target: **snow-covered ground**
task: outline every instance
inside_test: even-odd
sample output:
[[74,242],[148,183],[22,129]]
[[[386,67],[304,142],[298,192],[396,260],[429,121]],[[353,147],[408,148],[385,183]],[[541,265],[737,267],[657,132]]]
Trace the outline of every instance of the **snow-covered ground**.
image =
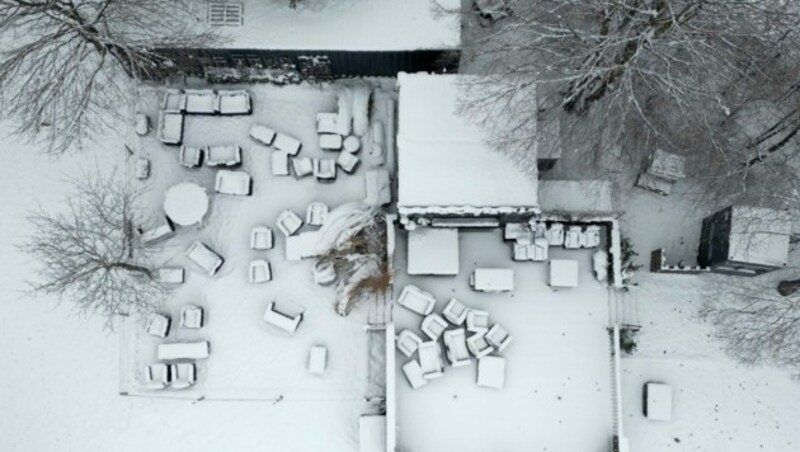
[[[554,291],[547,285],[548,265],[542,262],[511,262],[511,242],[504,242],[500,230],[460,232],[460,271],[457,277],[410,277],[404,273],[406,262],[406,233],[398,234],[395,263],[398,272],[395,294],[409,281],[437,297],[435,312],[440,312],[451,297],[456,297],[470,307],[489,311],[491,322],[503,325],[515,339],[501,355],[507,359],[506,388],[497,390],[476,386],[476,364],[459,368],[445,367],[444,376],[417,390],[411,389],[400,368],[409,359],[397,352],[397,401],[398,445],[400,450],[418,452],[446,450],[476,451],[495,450],[520,451],[607,451],[611,440],[613,420],[610,344],[608,330],[608,290],[595,281],[591,273],[591,251],[550,248],[550,258],[577,259],[580,265],[580,287]],[[514,292],[490,294],[475,292],[468,285],[469,274],[477,267],[512,268],[515,272]],[[395,305],[394,316],[397,332],[407,328],[422,336],[419,325],[423,317]]]

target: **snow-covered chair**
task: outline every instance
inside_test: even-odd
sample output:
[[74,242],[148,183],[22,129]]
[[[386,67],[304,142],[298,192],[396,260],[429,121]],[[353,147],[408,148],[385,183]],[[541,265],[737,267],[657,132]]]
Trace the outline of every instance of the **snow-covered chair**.
[[250,137],[256,141],[267,146],[271,146],[276,136],[276,132],[272,129],[264,125],[256,124],[251,127],[249,131]]
[[216,110],[222,115],[246,115],[252,112],[251,98],[249,92],[242,90],[222,90],[218,92]]
[[154,313],[149,316],[145,330],[147,334],[161,338],[164,338],[168,335],[171,323],[171,319],[169,317],[159,314]]
[[158,135],[160,141],[165,144],[176,145],[181,145],[184,126],[184,114],[162,111],[159,112]]
[[275,302],[270,302],[263,316],[264,321],[289,333],[294,333],[302,320],[303,314],[299,313],[293,316],[286,313],[276,307]]
[[211,146],[207,148],[206,163],[207,166],[220,166],[229,167],[238,165],[242,162],[241,147],[237,145],[219,145],[217,146]]
[[179,156],[179,163],[183,166],[189,168],[196,168],[201,165],[204,152],[203,148],[199,147],[181,146]]
[[531,237],[518,237],[513,244],[513,252],[512,259],[515,261],[528,261],[533,260],[533,249]]
[[273,176],[286,176],[290,175],[289,164],[289,153],[285,151],[276,150],[272,152],[271,159],[271,171]]
[[391,185],[389,172],[385,169],[376,169],[366,171],[365,176],[365,183],[366,195],[364,201],[365,204],[373,206],[382,206],[391,203]]
[[418,349],[419,359],[419,363],[422,370],[423,377],[427,380],[434,379],[443,376],[443,365],[440,347],[438,341],[429,341],[421,343]]
[[170,382],[170,370],[168,365],[163,363],[157,363],[146,366],[143,370],[143,378],[146,389],[164,389]]
[[316,226],[320,226],[324,223],[327,218],[329,212],[329,208],[326,204],[319,202],[313,202],[308,205],[306,213],[306,223],[310,225]]
[[140,136],[144,136],[148,134],[150,129],[150,123],[149,119],[147,115],[143,113],[137,113],[135,116],[135,133]]
[[504,240],[516,240],[522,237],[532,237],[532,232],[528,224],[524,223],[506,223],[504,227]]
[[224,259],[201,242],[194,242],[186,253],[187,258],[210,276],[213,277],[224,263]]
[[545,239],[546,237],[549,246],[563,246],[565,238],[564,225],[561,223],[552,223],[545,233]]
[[250,248],[254,250],[268,250],[273,248],[273,230],[267,226],[260,225],[252,228],[250,236]]
[[338,115],[335,113],[317,113],[316,118],[316,130],[318,134],[335,134],[337,130],[336,120]]
[[593,268],[595,275],[596,279],[600,282],[606,281],[608,274],[609,261],[608,260],[608,253],[603,250],[598,250],[592,255]]
[[193,90],[186,89],[185,92],[185,112],[188,114],[214,114],[218,112],[218,102],[217,95],[214,91],[209,89]]
[[429,315],[433,310],[436,301],[433,295],[413,285],[409,284],[404,287],[400,295],[398,296],[397,303],[415,313],[425,316]]
[[530,260],[538,262],[543,262],[547,260],[549,251],[549,245],[546,238],[542,237],[534,239],[534,243],[530,245],[531,251]]
[[169,267],[165,268],[159,268],[157,278],[159,282],[170,284],[180,284],[184,283],[185,279],[185,272],[183,268],[175,267]]
[[421,329],[423,333],[433,340],[437,340],[447,328],[447,322],[439,315],[433,312],[424,318],[421,324]]
[[270,281],[272,278],[270,264],[266,260],[262,259],[258,259],[250,262],[249,267],[248,275],[248,279],[250,283],[262,283]]
[[402,366],[402,369],[405,376],[410,385],[413,389],[417,389],[427,384],[427,381],[424,376],[423,371],[419,363],[415,360],[411,360]]
[[442,314],[448,321],[454,325],[462,325],[466,319],[467,313],[469,309],[465,304],[454,298],[451,298],[443,310]]
[[279,150],[287,152],[293,156],[296,156],[299,152],[302,146],[301,141],[287,135],[281,133],[277,133],[275,138],[272,144],[272,146]]
[[453,367],[459,367],[471,364],[471,358],[466,343],[466,334],[464,330],[460,328],[459,329],[449,330],[444,332],[443,339],[446,353],[448,360]]
[[545,223],[540,221],[536,221],[530,220],[531,233],[533,234],[533,238],[545,238],[547,228]]
[[319,137],[319,145],[322,150],[333,150],[337,151],[341,150],[343,143],[342,136],[337,134],[320,134]]
[[182,306],[180,317],[180,327],[187,329],[198,329],[203,326],[204,314],[202,307],[191,305]]
[[336,177],[336,159],[314,159],[313,164],[313,173],[318,182],[329,183],[335,181]]
[[170,387],[174,389],[185,389],[191,387],[196,382],[196,365],[192,362],[182,362],[180,363],[175,363],[170,365],[171,380]]
[[307,157],[295,157],[291,159],[292,167],[295,177],[299,179],[312,174],[313,172],[313,163],[311,158]]
[[277,219],[277,228],[287,237],[288,237],[296,233],[303,225],[303,220],[296,214],[292,211],[287,209],[280,213]]
[[360,164],[360,159],[352,154],[348,152],[341,152],[337,158],[336,163],[345,173],[350,174],[354,173]]
[[501,352],[512,342],[512,337],[505,328],[495,323],[488,331],[485,336],[486,341],[499,352]]
[[217,193],[230,195],[247,196],[251,194],[251,176],[245,172],[241,171],[219,170],[216,175],[215,190]]
[[398,335],[396,339],[396,346],[405,356],[409,357],[415,352],[416,352],[420,345],[423,341],[418,335],[409,330],[402,330]]
[[580,248],[582,241],[582,232],[580,226],[570,226],[565,234],[564,244],[564,248],[571,249],[575,249]]
[[474,356],[479,359],[491,353],[495,349],[488,342],[485,337],[484,333],[477,333],[472,335],[466,339],[467,347]]
[[150,176],[151,164],[150,160],[144,158],[140,158],[136,160],[135,167],[135,175],[137,179],[142,180],[146,179]]
[[588,225],[581,235],[581,248],[594,248],[599,246],[601,240],[600,235],[601,229],[599,225]]
[[327,286],[335,282],[337,278],[337,275],[335,267],[332,261],[328,260],[318,260],[315,264],[312,271],[315,283],[322,286]]
[[489,326],[489,314],[487,311],[470,309],[466,315],[466,326],[467,330],[472,332],[479,333],[484,333],[488,330]]
[[183,113],[186,109],[186,97],[184,93],[179,90],[173,89],[168,89],[165,94],[164,99],[162,106],[162,110],[165,112],[174,113]]

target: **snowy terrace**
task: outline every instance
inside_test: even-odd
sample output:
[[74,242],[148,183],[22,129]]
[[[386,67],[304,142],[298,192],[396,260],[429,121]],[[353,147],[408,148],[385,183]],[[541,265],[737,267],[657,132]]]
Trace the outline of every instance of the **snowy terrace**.
[[[188,280],[176,290],[164,313],[172,316],[172,330],[165,340],[145,334],[144,320],[131,318],[123,325],[120,391],[131,395],[216,400],[267,400],[307,404],[335,414],[325,422],[338,423],[340,443],[333,439],[328,450],[356,450],[358,438],[358,416],[371,410],[365,399],[384,395],[383,333],[365,333],[364,324],[382,316],[375,304],[358,306],[345,318],[334,312],[335,286],[322,287],[312,280],[312,260],[288,261],[285,256],[285,239],[276,226],[276,218],[285,209],[290,209],[305,219],[306,209],[310,202],[323,202],[332,208],[365,198],[364,171],[374,166],[370,158],[370,140],[365,138],[359,156],[364,162],[351,176],[339,168],[335,182],[323,185],[313,177],[273,176],[270,149],[247,136],[251,125],[262,124],[303,141],[300,157],[335,158],[338,152],[321,151],[314,121],[318,112],[336,112],[336,86],[279,88],[266,85],[223,88],[246,90],[252,95],[253,114],[235,116],[185,115],[184,145],[193,146],[236,144],[242,146],[242,165],[235,169],[253,176],[253,196],[214,195],[216,169],[205,166],[191,170],[178,163],[179,147],[160,144],[155,130],[139,140],[136,156],[151,159],[152,175],[140,184],[153,222],[164,215],[163,203],[166,189],[187,179],[204,187],[210,196],[210,210],[200,226],[178,228],[176,235],[162,243],[163,266],[185,268]],[[157,361],[156,350],[160,343],[209,340],[210,357],[197,361],[197,383],[187,390],[148,390],[142,386],[142,368]],[[293,336],[278,329],[262,320],[267,304],[273,300],[303,313],[303,319]],[[201,241],[227,260],[213,279],[194,266],[184,254],[193,241]],[[178,324],[180,308],[190,303],[205,309],[205,325],[197,330],[181,329]],[[262,252],[250,248],[250,231],[257,224],[273,228],[274,248]],[[248,266],[253,259],[266,259],[271,263],[272,281],[259,284],[248,283]],[[328,348],[328,366],[323,375],[312,375],[307,369],[310,348],[318,344]],[[163,91],[144,91],[140,108],[154,121],[163,98]],[[391,90],[375,89],[372,118],[385,118]],[[318,229],[304,224],[300,232]]]
[[[440,314],[450,298],[456,297],[470,308],[489,311],[491,325],[498,322],[514,337],[508,348],[498,354],[506,359],[505,387],[500,390],[476,386],[477,366],[473,356],[471,365],[454,368],[449,365],[443,349],[444,375],[415,390],[410,385],[400,368],[411,359],[398,351],[396,355],[397,449],[418,452],[449,450],[470,451],[500,450],[507,451],[604,452],[609,450],[614,423],[610,344],[607,328],[609,317],[607,289],[595,280],[592,271],[592,249],[569,250],[550,246],[549,259],[575,259],[579,265],[579,287],[555,289],[548,286],[548,262],[512,262],[510,241],[504,241],[500,229],[459,231],[458,276],[411,276],[407,275],[407,233],[399,230],[395,254],[396,276],[395,295],[409,282],[436,296],[435,312]],[[469,275],[476,267],[494,267],[514,270],[514,288],[512,292],[486,293],[473,291],[468,284]],[[424,338],[420,326],[423,317],[396,304],[393,315],[397,333],[408,329]]]
[[[234,2],[221,2],[235,5],[233,9],[229,8],[225,23],[223,48],[248,49],[385,51],[398,50],[455,49],[460,46],[460,19],[458,14],[442,14],[442,10],[456,10],[461,7],[460,0],[336,0],[300,0],[296,9],[288,8],[289,0],[241,0]],[[205,18],[213,12],[206,2],[198,2],[197,16]]]

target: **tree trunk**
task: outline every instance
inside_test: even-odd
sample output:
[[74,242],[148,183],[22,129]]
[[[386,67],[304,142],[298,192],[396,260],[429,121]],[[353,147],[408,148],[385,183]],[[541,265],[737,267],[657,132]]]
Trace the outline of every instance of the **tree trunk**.
[[795,293],[800,287],[800,278],[795,280],[785,280],[780,282],[777,289],[781,296],[788,296]]

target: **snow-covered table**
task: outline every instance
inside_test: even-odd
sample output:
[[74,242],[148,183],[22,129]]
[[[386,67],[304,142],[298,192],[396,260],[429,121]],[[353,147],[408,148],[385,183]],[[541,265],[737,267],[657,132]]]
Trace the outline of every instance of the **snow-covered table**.
[[203,359],[209,357],[209,345],[208,341],[199,341],[197,342],[182,342],[162,344],[158,344],[157,354],[159,360],[196,359]]
[[209,204],[209,199],[205,189],[192,182],[185,182],[176,185],[168,189],[165,195],[164,204],[164,209],[166,214],[173,222],[183,226],[188,226],[200,223],[208,210]]
[[510,291],[514,290],[514,272],[510,269],[484,268],[478,268],[471,274],[469,282],[471,286],[477,291],[489,292]]
[[578,261],[569,259],[552,259],[550,262],[550,286],[555,287],[578,287]]
[[386,450],[386,432],[387,424],[385,415],[362,415],[359,420],[359,452],[382,452]]
[[309,354],[308,369],[310,373],[317,374],[321,374],[325,371],[327,364],[327,348],[323,346],[312,346]]
[[506,365],[505,358],[494,356],[486,356],[478,360],[478,373],[477,382],[478,386],[500,389],[504,388],[505,374],[505,369]]
[[457,275],[459,271],[459,242],[458,229],[452,228],[428,228],[420,227],[408,233],[408,255],[407,274],[412,275]]
[[649,419],[654,420],[667,421],[671,420],[672,414],[672,389],[669,385],[661,383],[649,382],[644,385],[645,398],[644,415]]

